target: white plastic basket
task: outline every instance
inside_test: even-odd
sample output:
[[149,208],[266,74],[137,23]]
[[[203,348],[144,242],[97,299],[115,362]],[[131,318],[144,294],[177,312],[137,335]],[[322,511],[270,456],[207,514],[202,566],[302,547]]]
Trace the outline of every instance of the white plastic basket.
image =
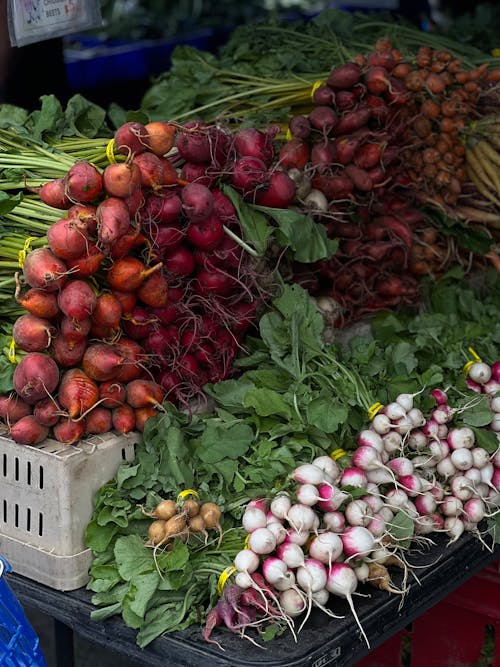
[[0,551],[10,561],[13,571],[59,590],[71,590],[86,584],[92,556],[90,550],[85,548],[84,533],[92,514],[94,494],[114,476],[122,462],[133,460],[139,436],[136,432],[123,435],[109,433],[90,437],[70,447],[49,438],[36,447],[19,445],[7,437],[0,436]]

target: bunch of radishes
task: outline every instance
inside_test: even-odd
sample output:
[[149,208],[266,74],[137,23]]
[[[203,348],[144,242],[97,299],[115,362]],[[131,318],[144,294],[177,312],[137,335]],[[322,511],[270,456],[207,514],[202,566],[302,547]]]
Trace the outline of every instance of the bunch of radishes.
[[[413,403],[413,395],[402,394],[375,414],[369,427],[358,434],[356,450],[335,462],[330,456],[321,456],[308,464],[299,465],[290,475],[292,485],[271,499],[258,499],[248,503],[241,522],[248,534],[247,546],[236,555],[234,584],[242,589],[259,588],[254,575],[260,574],[273,593],[265,592],[287,622],[305,612],[304,623],[313,605],[330,613],[325,607],[330,594],[346,598],[359,625],[351,597],[361,582],[368,582],[387,591],[402,594],[406,592],[405,578],[401,589],[391,582],[387,566],[393,563],[408,569],[405,553],[411,543],[430,541],[429,533],[444,532],[454,543],[466,530],[484,541],[479,524],[484,518],[495,514],[500,506],[500,444],[492,454],[476,443],[473,429],[460,422],[460,416],[467,408],[453,408],[445,391],[436,388],[430,392],[437,404],[427,418]],[[498,432],[499,397],[492,394],[491,407],[495,416],[490,425]],[[400,533],[402,516],[406,529]],[[491,367],[498,370],[498,362]]]
[[305,267],[295,266],[297,281],[306,283],[314,295],[330,296],[340,305],[342,313],[336,324],[341,326],[368,313],[402,304],[414,303],[419,295],[417,282],[409,269],[408,262],[415,226],[422,221],[422,214],[411,205],[414,196],[401,161],[401,151],[406,142],[407,126],[412,109],[404,80],[407,69],[402,55],[385,40],[379,40],[373,52],[333,69],[324,84],[316,88],[313,94],[314,109],[307,115],[297,115],[291,118],[289,127],[292,138],[281,150],[280,162],[297,182],[297,203],[324,224],[330,237],[339,239],[339,248],[334,257],[318,263],[314,268],[316,280],[312,280]]
[[[12,333],[16,348],[26,352],[14,372],[15,393],[1,398],[0,417],[8,424],[12,438],[22,444],[37,444],[49,434],[65,443],[73,443],[87,433],[142,430],[145,420],[156,413],[165,397],[185,407],[207,381],[216,382],[228,376],[241,339],[254,320],[262,292],[250,264],[236,210],[229,199],[214,184],[214,178],[232,180],[245,196],[269,202],[276,178],[289,184],[287,199],[294,196],[294,184],[285,173],[272,173],[274,131],[245,130],[234,135],[213,125],[126,122],[115,133],[110,164],[102,170],[85,161],[75,163],[64,177],[48,182],[39,190],[42,201],[66,213],[47,230],[47,246],[27,253],[16,293],[17,302],[29,312],[15,322]],[[264,166],[254,180],[256,161]],[[244,172],[243,161],[250,161],[253,168]],[[258,187],[258,194],[249,186],[249,178]]]

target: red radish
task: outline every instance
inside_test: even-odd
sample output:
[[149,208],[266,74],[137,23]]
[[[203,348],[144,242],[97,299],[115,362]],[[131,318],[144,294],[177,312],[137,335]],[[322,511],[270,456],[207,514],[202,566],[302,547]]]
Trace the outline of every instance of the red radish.
[[45,354],[38,352],[28,352],[17,365],[14,371],[13,378],[13,386],[19,396],[29,404],[33,404],[52,393],[59,383],[59,370],[55,361]]
[[133,292],[124,292],[117,290],[113,290],[112,293],[117,299],[121,303],[122,315],[128,314],[132,311],[135,306],[137,301],[137,295]]
[[82,415],[95,405],[99,398],[99,392],[97,383],[86,374],[83,370],[76,368],[72,368],[63,373],[59,387],[58,396],[58,400],[62,408],[66,410],[70,418],[74,419]]
[[144,427],[147,420],[153,417],[157,417],[157,412],[155,408],[151,406],[146,406],[134,409],[135,422],[135,426],[136,430],[142,433],[144,431]]
[[321,191],[330,200],[342,198],[348,198],[352,193],[354,186],[353,181],[345,174],[343,173],[338,175],[320,174],[315,174],[311,180],[313,187]]
[[116,380],[123,383],[139,378],[143,371],[141,363],[145,357],[144,349],[137,341],[123,337],[113,345],[118,349],[119,353],[123,356],[125,360],[123,364],[120,368],[117,375]]
[[168,303],[164,307],[160,308],[153,307],[151,310],[152,314],[157,318],[160,323],[166,325],[170,324],[176,320],[179,314],[178,306],[169,299]]
[[109,195],[114,197],[125,198],[131,196],[133,192],[141,186],[141,170],[134,160],[125,162],[113,163],[106,166],[103,172],[103,185],[105,192]]
[[139,259],[131,256],[127,256],[115,261],[109,269],[107,273],[107,281],[112,290],[127,291],[135,291],[147,277],[162,267],[161,262],[149,268],[144,265]]
[[332,69],[327,79],[327,84],[336,91],[337,90],[349,89],[356,85],[361,80],[361,71],[359,66],[354,63],[350,62]]
[[154,190],[158,190],[163,186],[164,174],[163,164],[160,158],[151,152],[143,152],[133,158],[133,162],[138,166],[141,174],[141,184],[143,188],[150,188]]
[[357,577],[353,569],[346,563],[334,563],[329,569],[325,589],[331,593],[346,599],[350,607],[357,624],[369,648],[370,644],[356,614],[352,598],[353,593],[356,591],[358,583]]
[[249,194],[255,190],[258,186],[268,182],[268,177],[267,168],[264,162],[256,157],[247,156],[237,159],[234,164],[232,172],[230,176],[231,183],[245,194]]
[[164,390],[165,392],[165,399],[176,393],[177,389],[182,385],[182,381],[179,375],[175,372],[167,369],[163,369],[157,376],[157,381]]
[[357,151],[354,158],[354,161],[357,166],[364,169],[371,169],[380,163],[381,153],[381,146],[373,143],[365,143]]
[[100,404],[104,407],[113,409],[123,404],[126,399],[126,388],[124,384],[116,381],[117,380],[111,380],[100,383],[99,388],[99,396]]
[[47,242],[50,249],[56,256],[63,260],[76,258],[84,254],[87,248],[88,238],[85,225],[81,223],[76,218],[60,219],[52,224],[47,231]]
[[176,167],[172,163],[169,158],[165,157],[160,157],[160,164],[161,162],[163,176],[161,185],[166,186],[171,186],[179,183],[179,178]]
[[183,212],[191,221],[205,220],[212,212],[214,203],[211,191],[208,187],[199,183],[190,183],[183,188],[181,194]]
[[98,248],[96,244],[89,242],[87,246],[87,250],[85,254],[78,258],[67,260],[66,261],[67,268],[72,271],[73,275],[79,278],[87,278],[95,274],[99,269],[101,264],[105,257],[104,253]]
[[286,170],[293,168],[303,169],[309,160],[310,156],[310,148],[307,142],[298,138],[293,138],[282,146],[279,156],[279,165]]
[[212,149],[208,129],[205,124],[194,121],[190,121],[181,128],[176,137],[176,145],[180,155],[185,161],[195,163],[207,163],[211,161],[212,153]]
[[61,414],[61,409],[53,397],[48,397],[41,400],[36,403],[33,410],[33,414],[40,424],[47,427],[52,427],[59,421]]
[[340,117],[336,125],[334,134],[337,136],[344,134],[349,134],[364,127],[370,118],[373,110],[369,107],[358,107],[357,109],[346,113]]
[[66,194],[65,186],[65,182],[63,178],[58,178],[48,182],[41,186],[38,192],[40,199],[49,206],[60,209],[69,209],[73,203]]
[[92,409],[87,415],[85,419],[86,428],[86,432],[90,434],[102,434],[109,433],[113,427],[111,410],[100,405]]
[[250,156],[258,158],[268,166],[273,162],[274,156],[273,138],[276,134],[273,129],[263,132],[255,128],[245,128],[236,132],[234,136],[234,147],[239,157]]
[[111,292],[106,292],[97,296],[95,307],[93,313],[93,321],[102,326],[117,329],[119,326],[122,313],[122,306],[116,295]]
[[60,334],[53,339],[50,351],[53,357],[61,367],[72,367],[80,363],[82,359],[88,343],[87,338],[85,337],[78,340],[71,340]]
[[76,421],[70,418],[61,418],[53,427],[52,431],[55,439],[60,442],[67,445],[72,445],[82,439],[86,431],[86,423],[84,419]]
[[60,321],[59,326],[60,332],[69,343],[75,342],[79,342],[86,339],[91,329],[92,321],[89,317],[82,320],[77,320],[64,316]]
[[137,295],[141,300],[145,304],[152,307],[162,307],[166,306],[168,299],[168,284],[164,275],[158,271],[144,280],[137,290]]
[[345,168],[345,172],[347,176],[351,179],[353,183],[355,188],[364,192],[370,192],[373,188],[373,183],[367,172],[353,164],[348,164]]
[[164,265],[167,272],[175,276],[186,276],[192,273],[195,268],[195,261],[192,253],[189,249],[182,245],[165,255]]
[[101,201],[98,206],[96,214],[98,223],[98,238],[101,243],[107,246],[113,244],[124,234],[129,230],[130,220],[130,212],[125,202],[121,199],[117,197],[109,197]]
[[311,130],[311,125],[308,117],[301,114],[296,114],[290,119],[289,124],[289,130],[293,137],[304,140],[310,136]]
[[101,195],[103,187],[103,182],[102,175],[95,166],[85,161],[81,161],[75,163],[69,170],[64,179],[66,196],[73,202],[80,203],[92,202]]
[[82,361],[82,367],[85,373],[92,379],[98,381],[103,381],[115,379],[118,371],[126,360],[114,346],[103,343],[96,343],[88,346],[84,354]]
[[308,118],[312,128],[320,131],[326,136],[334,127],[337,123],[338,119],[337,113],[329,106],[315,106],[309,114]]
[[196,281],[194,289],[203,296],[207,296],[211,294],[222,296],[227,296],[232,292],[237,282],[229,275],[213,267],[211,270],[202,270],[197,272],[196,277]]
[[146,124],[145,127],[149,142],[149,148],[156,156],[162,156],[169,152],[174,145],[175,135],[175,126],[169,123],[162,121],[153,121]]
[[343,137],[345,136],[336,138],[334,144],[336,156],[336,160],[335,161],[343,165],[347,165],[352,162],[360,144],[360,138],[353,136]]
[[243,253],[242,247],[233,239],[227,234],[226,234],[219,245],[214,250],[212,254],[219,262],[226,266],[237,268],[241,266]]
[[14,423],[9,430],[10,437],[19,444],[26,445],[35,445],[40,443],[48,437],[49,433],[49,429],[38,422],[36,418],[32,415],[26,415]]
[[19,348],[27,352],[41,352],[50,346],[51,340],[56,331],[54,326],[49,320],[37,317],[31,314],[26,314],[19,317],[15,322],[12,328],[12,336],[15,343]]
[[135,416],[134,409],[128,405],[124,404],[112,410],[112,420],[113,428],[120,433],[125,434],[134,430],[135,426]]
[[42,318],[51,319],[57,315],[59,311],[56,294],[52,292],[48,292],[40,288],[31,288],[21,295],[18,289],[16,289],[15,299],[23,308],[33,315]]
[[164,391],[160,385],[153,381],[137,379],[128,383],[126,387],[126,400],[129,405],[134,408],[153,406],[157,408],[161,408],[161,403],[164,399]]
[[296,184],[285,171],[273,171],[270,176],[270,179],[266,187],[257,191],[256,196],[256,202],[260,205],[273,208],[287,208],[294,201],[296,190]]
[[330,140],[322,141],[317,143],[312,146],[310,158],[312,164],[317,168],[317,172],[324,173],[335,162],[339,161],[337,156],[336,143]]
[[3,395],[0,396],[0,418],[9,425],[17,421],[21,418],[32,413],[33,409],[31,405],[26,402],[13,392],[9,394]]
[[141,188],[137,188],[139,189],[134,190],[131,195],[123,199],[129,209],[130,217],[135,219],[144,203],[144,194]]
[[67,266],[62,260],[58,258],[47,248],[38,248],[28,253],[23,265],[23,271],[26,282],[32,287],[39,288],[52,292],[56,291],[62,287],[66,281],[67,277]]
[[97,298],[91,286],[86,281],[76,279],[67,282],[60,292],[58,298],[58,304],[60,309],[67,317],[79,321],[89,318],[92,314],[96,306]]
[[141,153],[150,148],[150,142],[148,132],[145,126],[139,122],[132,121],[122,124],[116,131],[114,137],[114,149],[119,153],[129,156],[132,154],[136,155]]

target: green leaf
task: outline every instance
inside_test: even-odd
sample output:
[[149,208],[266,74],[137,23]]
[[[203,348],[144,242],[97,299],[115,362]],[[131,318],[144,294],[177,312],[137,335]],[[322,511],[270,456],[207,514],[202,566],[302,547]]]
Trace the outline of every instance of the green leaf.
[[460,417],[464,424],[473,427],[477,427],[486,426],[490,424],[493,418],[493,412],[491,409],[488,395],[483,394],[479,396],[475,395],[471,400],[469,395],[456,403],[457,407],[463,408],[460,411]]
[[262,255],[266,249],[268,241],[273,232],[273,227],[269,224],[268,219],[253,206],[245,202],[233,188],[228,185],[223,185],[222,189],[225,195],[231,200],[237,211],[239,220],[242,226],[244,233],[244,240],[253,245],[258,254]]
[[413,519],[403,510],[399,510],[392,519],[388,528],[388,532],[392,535],[394,539],[398,541],[398,545],[403,548],[410,545],[411,539],[414,533],[414,526]]
[[257,209],[273,219],[277,225],[281,236],[279,240],[281,245],[288,246],[293,250],[294,260],[303,263],[310,263],[331,257],[336,251],[338,247],[338,241],[329,239],[324,226],[317,223],[310,217],[291,209],[272,208],[261,206],[256,206]]
[[6,214],[11,212],[22,200],[22,193],[18,193],[15,195],[11,195],[9,196],[6,192],[0,191],[0,216],[6,215]]
[[65,118],[67,125],[66,135],[70,134],[82,137],[91,138],[107,136],[111,136],[111,133],[105,124],[106,112],[103,108],[85,98],[81,94],[76,94],[70,98],[67,104],[65,112]]
[[15,127],[22,127],[28,118],[28,113],[25,109],[10,104],[2,103],[0,106],[0,127],[8,129]]
[[308,403],[306,412],[308,423],[313,426],[326,433],[333,433],[337,431],[340,424],[344,423],[347,419],[349,409],[345,406],[336,404],[333,400],[331,394],[325,393],[312,400]]
[[88,524],[85,531],[85,543],[92,551],[100,553],[105,552],[118,531],[118,526],[111,522],[103,526],[99,525],[95,519],[93,519]]
[[500,544],[500,514],[496,514],[496,516],[487,519],[487,531],[493,539],[494,544]]
[[64,116],[61,104],[57,98],[53,95],[43,95],[41,98],[42,103],[40,111],[32,112],[30,118],[33,122],[32,130],[32,134],[35,139],[41,139],[45,133],[57,136],[61,127],[64,125]]
[[482,428],[478,428],[473,425],[472,424],[471,428],[474,433],[477,446],[481,447],[491,454],[495,452],[498,448],[499,444],[497,434],[493,431]]
[[159,566],[163,572],[172,572],[184,569],[189,560],[190,552],[186,544],[179,539],[175,539],[173,547],[169,552],[167,552],[161,555],[158,559]]
[[212,422],[208,422],[201,438],[197,453],[200,459],[206,463],[214,463],[222,460],[226,458],[235,459],[245,454],[248,450],[253,440],[254,436],[252,428],[248,425],[244,423],[237,423],[229,426]]
[[133,583],[136,589],[136,593],[134,599],[130,601],[130,610],[140,618],[144,618],[148,605],[153,595],[156,591],[160,580],[159,572],[155,571],[145,574],[139,575],[133,578]]
[[114,548],[114,553],[119,573],[122,578],[127,581],[131,581],[140,574],[151,572],[155,570],[155,565],[152,550],[147,548],[139,535],[135,534],[117,538]]
[[271,389],[260,388],[255,388],[247,392],[244,398],[244,407],[253,407],[256,413],[260,416],[280,415],[288,419],[291,414],[291,408],[289,404],[285,402],[279,393]]
[[120,614],[121,610],[121,602],[117,602],[113,604],[103,608],[91,611],[90,618],[91,620],[96,622],[103,621],[115,615]]
[[215,384],[207,385],[204,390],[216,399],[218,404],[227,408],[233,408],[241,406],[247,392],[255,387],[246,374],[235,380],[226,380]]

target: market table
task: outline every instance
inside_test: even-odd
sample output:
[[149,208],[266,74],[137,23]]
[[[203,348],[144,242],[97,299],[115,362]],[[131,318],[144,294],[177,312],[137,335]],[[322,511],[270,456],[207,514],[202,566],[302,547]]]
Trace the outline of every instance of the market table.
[[[261,650],[250,642],[226,631],[213,633],[226,650],[221,651],[217,646],[202,641],[200,628],[196,626],[158,638],[143,650],[135,644],[136,632],[126,626],[118,616],[102,622],[92,622],[89,617],[93,607],[90,601],[91,593],[82,588],[68,592],[57,591],[15,574],[9,574],[8,581],[21,603],[52,617],[55,622],[57,667],[71,667],[73,632],[96,644],[104,646],[147,667],[244,667],[346,667],[354,664],[370,652],[361,636],[345,601],[335,598],[329,608],[337,614],[345,614],[345,619],[332,619],[322,612],[314,611],[295,643],[288,632],[267,642]],[[401,607],[401,596],[362,586],[361,592],[370,593],[370,597],[355,597],[355,607],[373,650],[398,632],[478,572],[500,557],[500,545],[491,551],[470,535],[463,536],[455,543],[445,548],[447,538],[443,535],[432,535],[436,545],[409,557],[418,581],[410,576],[408,583],[410,588]],[[401,584],[402,575],[390,568],[395,584]]]

